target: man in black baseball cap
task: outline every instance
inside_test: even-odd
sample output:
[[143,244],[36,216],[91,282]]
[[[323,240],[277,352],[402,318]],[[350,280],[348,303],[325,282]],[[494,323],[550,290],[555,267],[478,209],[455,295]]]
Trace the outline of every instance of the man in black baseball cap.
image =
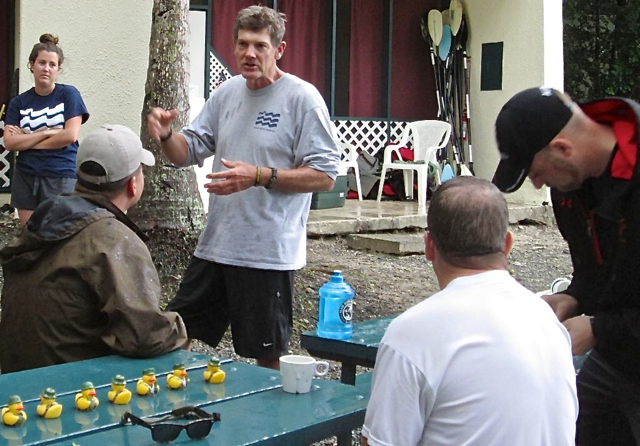
[[577,427],[577,445],[640,445],[640,296],[640,182],[639,139],[640,105],[628,99],[610,98],[577,106],[564,94],[551,88],[530,88],[517,94],[504,105],[496,120],[496,139],[502,157],[492,182],[503,192],[513,192],[520,187],[527,175],[537,189],[545,185],[551,188],[551,198],[558,227],[569,244],[574,270],[571,286],[563,292],[543,297],[551,306],[571,336],[573,355],[581,355],[591,351],[578,376],[578,394],[580,406]]

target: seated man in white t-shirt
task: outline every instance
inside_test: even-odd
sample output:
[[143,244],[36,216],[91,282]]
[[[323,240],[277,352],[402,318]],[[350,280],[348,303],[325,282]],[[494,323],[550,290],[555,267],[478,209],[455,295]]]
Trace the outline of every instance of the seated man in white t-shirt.
[[509,275],[507,256],[514,240],[508,229],[508,209],[502,194],[489,182],[472,177],[457,177],[443,184],[433,196],[428,212],[428,231],[425,236],[426,258],[432,263],[441,291],[405,312],[391,323],[381,342],[373,374],[372,392],[362,433],[364,445],[507,445],[511,446],[574,445],[575,425],[578,408],[569,335],[547,304],[520,285]]

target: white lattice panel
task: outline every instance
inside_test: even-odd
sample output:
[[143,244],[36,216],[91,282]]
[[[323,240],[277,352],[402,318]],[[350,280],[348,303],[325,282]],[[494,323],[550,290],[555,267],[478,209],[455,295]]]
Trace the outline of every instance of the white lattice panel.
[[[389,122],[380,120],[355,120],[341,119],[334,121],[341,141],[347,142],[353,144],[357,149],[364,150],[373,155],[386,146],[389,141],[398,141],[406,123],[403,121],[393,121]],[[387,130],[390,126],[390,133],[388,137]]]
[[[406,121],[390,121],[390,142],[396,142],[400,140],[405,127],[407,123]],[[407,145],[411,148],[412,138],[411,136]]]
[[368,151],[372,156],[385,145],[387,138],[387,123],[384,121],[360,120],[336,120],[335,123],[341,140],[352,144],[358,149]]
[[6,188],[10,186],[11,180],[9,174],[10,169],[11,165],[11,161],[10,156],[11,152],[3,149],[0,153],[0,188]]
[[[0,137],[0,188],[6,188],[10,186],[11,180],[9,174],[10,169],[11,165],[10,151],[4,150],[3,139],[4,138]],[[0,134],[3,134],[4,130],[4,121],[0,121]]]
[[210,51],[209,90],[210,94],[221,84],[226,80],[233,76],[227,68],[216,56],[214,52]]

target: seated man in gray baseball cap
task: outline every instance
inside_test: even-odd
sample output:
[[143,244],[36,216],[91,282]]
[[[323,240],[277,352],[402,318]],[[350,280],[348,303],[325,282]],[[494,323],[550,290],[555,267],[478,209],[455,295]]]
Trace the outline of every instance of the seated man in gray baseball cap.
[[146,237],[124,213],[139,201],[144,187],[142,164],[150,166],[156,162],[151,152],[144,150],[138,136],[122,125],[105,125],[88,134],[81,142],[78,150],[76,191],[72,194],[50,198],[37,207],[21,234],[9,242],[0,252],[4,276],[1,305],[0,336],[11,341],[0,343],[0,368],[4,373],[115,354],[145,358],[160,355],[183,346],[187,340],[185,326],[177,313],[159,311],[160,285],[157,273],[144,241]]

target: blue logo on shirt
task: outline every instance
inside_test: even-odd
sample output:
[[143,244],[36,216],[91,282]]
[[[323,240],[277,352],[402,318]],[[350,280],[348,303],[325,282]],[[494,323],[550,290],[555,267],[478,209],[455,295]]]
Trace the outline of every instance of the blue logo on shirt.
[[273,128],[277,127],[279,121],[280,113],[263,112],[265,111],[259,113],[255,123],[255,125],[259,125],[264,127]]

